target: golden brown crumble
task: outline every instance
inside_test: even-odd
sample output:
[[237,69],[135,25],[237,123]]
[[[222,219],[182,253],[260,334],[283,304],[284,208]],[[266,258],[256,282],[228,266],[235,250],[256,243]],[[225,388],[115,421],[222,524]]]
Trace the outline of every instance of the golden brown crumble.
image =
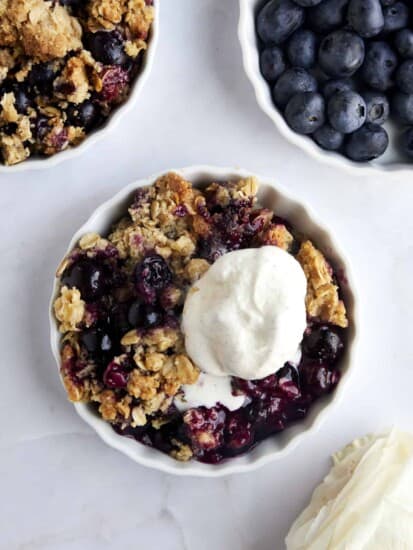
[[57,57],[64,57],[68,52],[81,48],[81,39],[82,29],[78,21],[62,6],[57,3],[40,0],[9,0],[3,3],[3,12],[0,35],[0,46],[16,45],[16,41],[26,54],[42,61],[47,61]]
[[322,253],[309,241],[302,242],[297,258],[301,264],[307,279],[308,286],[307,290],[306,303],[307,311],[310,317],[317,318],[344,328],[348,326],[348,321],[346,315],[346,310],[343,301],[339,298],[338,287],[333,281],[332,270]]
[[65,286],[63,286],[60,291],[60,296],[55,300],[54,307],[55,316],[60,323],[59,329],[62,333],[79,330],[78,326],[82,321],[85,311],[85,303],[81,298],[79,290],[75,288],[70,289]]

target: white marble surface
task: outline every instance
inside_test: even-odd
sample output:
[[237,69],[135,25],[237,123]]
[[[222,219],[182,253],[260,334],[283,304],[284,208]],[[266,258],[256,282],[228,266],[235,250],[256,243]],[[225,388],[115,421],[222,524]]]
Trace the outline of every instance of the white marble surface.
[[[386,177],[380,178],[354,177],[320,165],[281,139],[268,119],[257,109],[251,86],[243,74],[236,34],[238,11],[237,0],[164,0],[162,4],[161,37],[154,69],[136,109],[104,140],[80,158],[48,171],[0,176],[1,353],[0,480],[0,550],[93,550],[97,549],[198,550],[283,550],[283,539],[289,526],[328,467],[328,454],[356,436],[394,423],[407,427],[413,422],[412,401],[413,373],[411,330],[413,319],[413,215],[413,185],[409,178]],[[318,433],[304,440],[291,455],[254,473],[216,480],[174,478],[140,467],[106,446],[85,426],[65,399],[49,349],[47,311],[52,274],[71,235],[95,207],[128,182],[156,171],[198,163],[241,166],[276,178],[300,198],[311,203],[323,221],[333,226],[341,243],[352,260],[359,285],[361,313],[361,339],[355,374],[342,403],[331,414]]]

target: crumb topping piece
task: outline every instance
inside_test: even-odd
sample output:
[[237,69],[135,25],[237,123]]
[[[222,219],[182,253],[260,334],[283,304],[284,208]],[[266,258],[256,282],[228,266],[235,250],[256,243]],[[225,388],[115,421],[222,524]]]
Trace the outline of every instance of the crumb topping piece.
[[331,267],[321,252],[315,248],[311,241],[306,241],[302,243],[297,258],[301,264],[306,276],[308,284],[306,300],[307,311],[310,317],[314,317],[344,328],[348,326],[346,311],[343,301],[339,298],[338,287],[333,281],[333,273]]

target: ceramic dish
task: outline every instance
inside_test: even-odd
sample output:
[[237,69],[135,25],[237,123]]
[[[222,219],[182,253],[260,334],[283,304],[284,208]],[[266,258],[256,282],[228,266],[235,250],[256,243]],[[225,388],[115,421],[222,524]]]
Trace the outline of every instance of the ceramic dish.
[[110,115],[103,125],[89,134],[78,146],[68,148],[49,157],[29,159],[17,164],[10,166],[6,166],[0,162],[0,173],[10,173],[49,168],[54,166],[66,160],[72,159],[80,155],[91,146],[103,138],[114,129],[124,115],[130,111],[135,105],[149,75],[153,65],[159,34],[159,7],[160,1],[154,3],[155,15],[151,28],[150,35],[148,41],[148,48],[143,59],[142,65],[137,76],[131,86],[131,89],[127,100],[116,108]]
[[270,87],[260,72],[257,35],[255,28],[255,21],[257,9],[263,4],[262,0],[240,0],[240,16],[238,30],[238,34],[243,56],[243,63],[245,71],[254,88],[257,101],[259,106],[271,119],[284,138],[303,150],[319,162],[323,162],[339,168],[343,168],[353,173],[374,174],[383,173],[410,173],[412,165],[402,161],[394,145],[394,126],[391,122],[385,125],[390,137],[389,147],[383,156],[372,162],[357,163],[350,160],[338,153],[323,150],[309,137],[295,133],[288,125],[274,104],[272,100]]
[[[98,434],[106,443],[122,452],[138,463],[166,472],[181,475],[191,475],[214,477],[252,470],[269,462],[280,458],[292,450],[305,435],[316,432],[322,420],[342,396],[354,361],[354,352],[356,340],[356,315],[354,282],[351,276],[349,263],[334,242],[331,232],[315,221],[316,217],[304,205],[274,184],[272,180],[258,176],[260,187],[258,198],[262,205],[275,211],[280,216],[289,220],[298,231],[314,241],[331,260],[336,271],[346,275],[342,277],[342,291],[349,319],[348,340],[346,352],[341,361],[342,380],[335,392],[316,401],[305,419],[293,425],[276,436],[266,439],[248,453],[216,465],[209,465],[194,461],[186,462],[179,462],[167,455],[115,433],[110,424],[105,421],[85,403],[78,403],[74,405],[78,413]],[[152,184],[162,173],[130,184],[98,208],[72,238],[66,253],[71,251],[80,238],[88,232],[107,233],[111,225],[121,217],[130,203],[137,188]],[[244,170],[220,168],[209,166],[196,166],[174,171],[190,181],[196,186],[201,186],[207,182],[247,177],[253,175]],[[53,304],[59,290],[59,280],[55,277],[50,306],[51,347],[59,369],[60,369],[60,348],[61,338],[53,312]]]

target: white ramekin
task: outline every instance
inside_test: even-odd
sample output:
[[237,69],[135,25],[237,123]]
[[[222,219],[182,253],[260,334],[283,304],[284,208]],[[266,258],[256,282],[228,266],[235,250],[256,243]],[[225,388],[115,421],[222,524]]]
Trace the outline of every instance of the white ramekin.
[[[323,418],[341,398],[348,381],[354,356],[356,337],[356,325],[355,289],[350,270],[350,264],[333,240],[332,233],[316,221],[309,209],[278,186],[270,179],[258,176],[260,184],[259,198],[262,204],[272,209],[280,216],[289,220],[297,230],[312,239],[331,260],[335,268],[342,275],[343,294],[348,310],[350,324],[347,351],[342,362],[342,379],[335,392],[315,402],[306,418],[288,428],[283,432],[262,442],[255,448],[246,454],[217,465],[207,465],[195,461],[179,462],[160,452],[126,437],[119,435],[86,404],[78,403],[74,405],[78,413],[98,434],[107,444],[125,454],[140,464],[173,474],[213,477],[249,471],[284,456],[294,448],[304,436],[317,431]],[[97,232],[105,235],[113,223],[124,214],[137,188],[152,184],[161,174],[157,174],[132,183],[120,191],[112,198],[97,208],[88,220],[75,234],[70,242],[66,253],[72,250],[83,234],[90,232]],[[180,174],[194,184],[200,186],[214,180],[227,180],[253,175],[246,170],[208,166],[195,166],[173,171]],[[61,335],[58,330],[52,307],[59,289],[59,282],[56,277],[53,282],[53,290],[49,308],[52,350],[60,372],[60,349]]]
[[103,126],[93,131],[78,145],[73,147],[69,147],[63,151],[49,157],[31,158],[12,166],[6,166],[0,162],[0,173],[8,174],[30,170],[39,170],[53,167],[66,160],[72,159],[78,156],[91,146],[102,139],[110,132],[114,129],[124,115],[130,111],[134,107],[152,68],[158,41],[160,24],[159,19],[160,14],[159,9],[160,1],[154,2],[155,16],[152,24],[148,43],[148,47],[143,59],[142,65],[138,74],[132,84],[130,92],[125,102],[119,105],[110,115],[103,125]]
[[268,115],[284,138],[305,151],[316,160],[348,171],[353,174],[362,174],[367,175],[412,173],[413,164],[400,162],[399,157],[393,143],[395,134],[393,123],[386,124],[386,128],[389,134],[390,142],[388,149],[383,157],[371,162],[353,162],[337,152],[323,150],[310,137],[298,134],[289,127],[282,115],[274,105],[272,100],[270,87],[260,72],[258,44],[255,26],[256,13],[258,8],[263,5],[263,0],[240,0],[240,16],[238,28],[238,35],[242,51],[244,69],[253,86],[258,104],[263,111]]

